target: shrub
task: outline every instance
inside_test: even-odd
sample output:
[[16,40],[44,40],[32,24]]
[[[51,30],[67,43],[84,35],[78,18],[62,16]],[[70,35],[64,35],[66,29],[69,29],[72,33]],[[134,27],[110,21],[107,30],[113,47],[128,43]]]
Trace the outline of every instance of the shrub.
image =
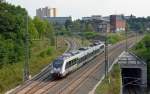
[[41,57],[45,57],[46,55],[46,53],[47,52],[43,51],[38,55]]
[[54,49],[51,47],[50,46],[47,50],[46,54],[49,55],[51,55]]

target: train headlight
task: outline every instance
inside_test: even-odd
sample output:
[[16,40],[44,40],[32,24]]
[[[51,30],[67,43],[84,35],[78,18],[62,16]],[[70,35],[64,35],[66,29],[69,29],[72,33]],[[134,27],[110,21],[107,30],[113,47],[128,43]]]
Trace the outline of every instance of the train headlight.
[[50,73],[54,73],[54,71],[55,70],[51,69]]

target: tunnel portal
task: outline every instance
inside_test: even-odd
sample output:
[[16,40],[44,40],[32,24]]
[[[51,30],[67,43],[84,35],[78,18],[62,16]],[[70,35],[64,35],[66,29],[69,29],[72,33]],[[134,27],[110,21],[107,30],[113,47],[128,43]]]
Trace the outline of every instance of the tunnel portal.
[[122,69],[121,73],[122,71],[122,79],[123,85],[127,86],[132,85],[136,86],[134,85],[139,86],[141,83],[141,69],[139,68],[122,68],[121,71]]

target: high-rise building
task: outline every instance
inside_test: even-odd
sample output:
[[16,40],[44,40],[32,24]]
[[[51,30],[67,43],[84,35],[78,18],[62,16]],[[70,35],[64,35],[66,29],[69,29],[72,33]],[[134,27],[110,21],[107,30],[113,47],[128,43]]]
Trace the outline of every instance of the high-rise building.
[[39,18],[48,17],[56,17],[57,16],[57,12],[56,8],[52,8],[47,7],[43,8],[40,8],[36,10],[36,16],[41,17]]
[[57,15],[57,9],[55,8],[53,8],[53,17],[56,17]]

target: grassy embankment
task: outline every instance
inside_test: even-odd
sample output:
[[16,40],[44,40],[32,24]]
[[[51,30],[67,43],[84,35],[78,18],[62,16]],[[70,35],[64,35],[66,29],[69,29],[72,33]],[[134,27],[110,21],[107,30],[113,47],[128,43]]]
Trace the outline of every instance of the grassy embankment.
[[125,39],[125,34],[123,32],[120,32],[116,33],[109,33],[108,36],[108,41],[110,44],[114,44],[124,39]]
[[146,35],[138,44],[134,46],[131,50],[133,52],[138,56],[144,60],[145,60],[146,63],[147,61],[147,69],[148,81],[147,79],[149,86],[150,84],[150,34],[146,34]]
[[115,64],[113,67],[113,70],[109,73],[108,77],[110,80],[110,84],[108,80],[104,79],[100,85],[96,88],[95,94],[120,94],[121,80],[120,79],[121,75],[120,71],[121,73],[119,65]]
[[[43,68],[51,62],[58,56],[62,54],[65,50],[67,46],[65,42],[63,41],[65,40],[59,39],[58,46],[59,44],[57,51],[54,46],[50,46],[48,45],[48,41],[33,41],[31,48],[30,64],[29,65],[30,69],[30,73],[32,76],[36,74]],[[6,91],[11,89],[15,87],[23,82],[22,75],[23,77],[23,65],[24,61],[19,62],[21,63],[12,64],[8,64],[4,66],[0,70],[0,94],[6,92]]]
[[91,42],[90,41],[90,40],[83,38],[79,37],[81,36],[76,36],[76,39],[75,39],[81,47],[84,46],[89,46]]
[[136,54],[143,59],[148,62],[150,61],[150,34],[149,34],[145,35],[145,36],[138,44],[134,46],[131,50],[132,51]]

